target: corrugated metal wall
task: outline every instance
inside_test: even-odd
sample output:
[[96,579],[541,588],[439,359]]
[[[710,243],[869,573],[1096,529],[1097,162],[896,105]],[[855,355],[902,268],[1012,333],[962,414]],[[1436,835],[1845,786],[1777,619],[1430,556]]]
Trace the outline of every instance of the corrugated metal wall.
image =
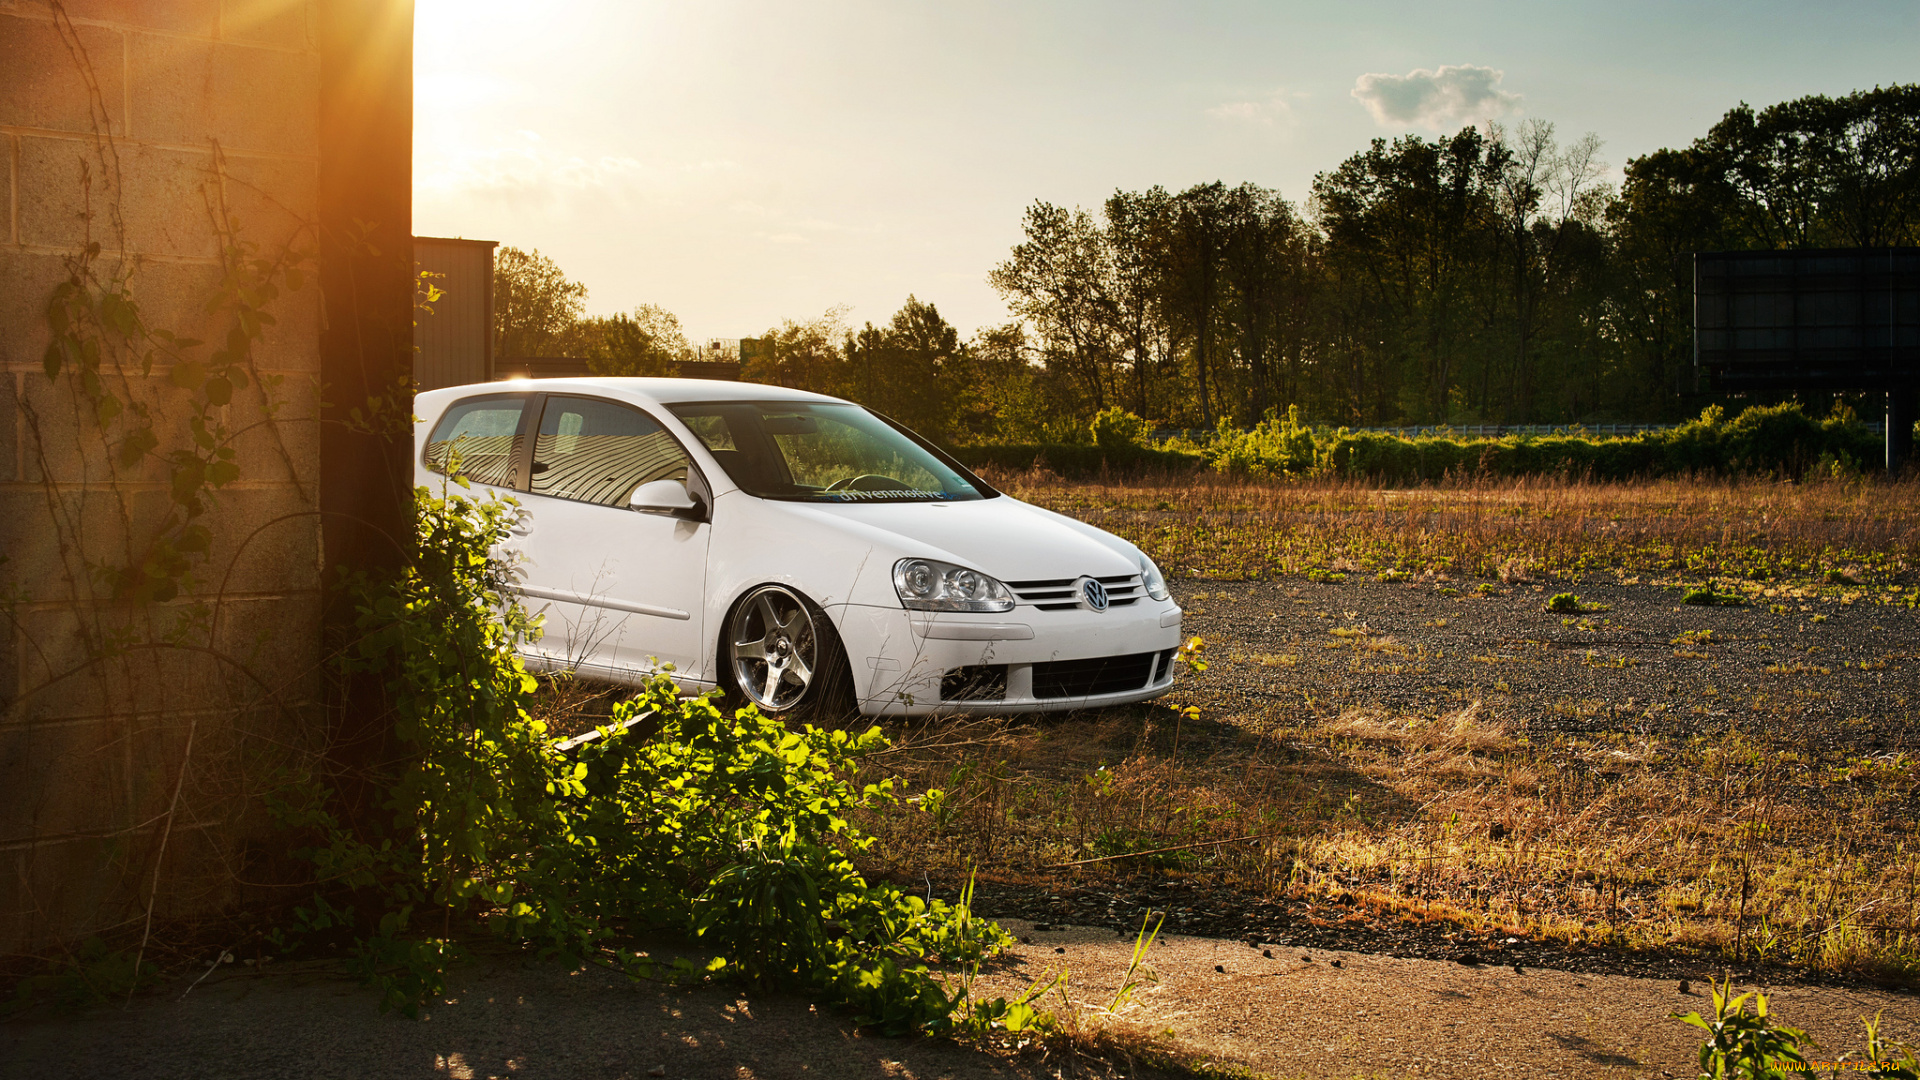
[[419,270],[445,275],[431,280],[445,294],[432,305],[432,312],[417,311],[415,321],[415,378],[419,391],[490,381],[493,376],[492,339],[492,293],[493,241],[415,237],[414,258]]

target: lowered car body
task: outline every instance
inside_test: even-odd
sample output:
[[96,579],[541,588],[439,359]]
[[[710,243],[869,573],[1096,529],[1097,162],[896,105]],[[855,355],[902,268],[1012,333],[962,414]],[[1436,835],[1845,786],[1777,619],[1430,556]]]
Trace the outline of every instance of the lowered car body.
[[416,398],[416,478],[432,487],[454,468],[479,490],[512,496],[523,508],[502,553],[518,561],[523,604],[544,618],[544,636],[522,647],[530,667],[636,684],[671,663],[676,681],[692,692],[722,685],[773,711],[810,705],[832,691],[868,716],[966,712],[1014,713],[1102,706],[1151,699],[1171,685],[1182,616],[1152,560],[1113,534],[1003,495],[907,430],[844,400],[770,386],[672,379],[591,378],[521,381],[435,390]]

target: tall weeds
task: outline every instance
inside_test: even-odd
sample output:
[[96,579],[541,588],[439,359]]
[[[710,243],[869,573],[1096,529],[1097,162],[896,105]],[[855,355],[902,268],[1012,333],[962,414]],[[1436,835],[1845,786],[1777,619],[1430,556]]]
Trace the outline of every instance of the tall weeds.
[[1651,574],[1696,581],[1723,576],[1762,581],[1786,577],[1833,578],[1833,584],[1887,582],[1903,570],[1920,564],[1920,481],[1824,481],[1796,484],[1695,477],[1608,484],[1546,477],[1470,478],[1405,489],[1385,489],[1365,481],[1338,478],[1277,482],[1202,475],[1070,483],[1048,473],[1000,473],[993,478],[1018,497],[1092,522],[1139,544],[1171,573],[1218,578],[1256,578],[1331,570],[1449,575],[1493,580],[1538,574],[1570,579],[1597,574]]

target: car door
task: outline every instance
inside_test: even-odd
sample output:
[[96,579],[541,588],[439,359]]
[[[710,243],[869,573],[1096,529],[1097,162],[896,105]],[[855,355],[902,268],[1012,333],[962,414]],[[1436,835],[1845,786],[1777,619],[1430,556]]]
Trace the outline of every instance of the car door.
[[462,399],[449,406],[436,424],[424,448],[424,465],[435,474],[454,472],[479,487],[478,496],[484,498],[490,493],[516,497],[524,467],[524,416],[528,395],[521,393],[494,393]]
[[632,682],[668,662],[689,682],[708,682],[701,670],[706,564],[711,525],[702,519],[630,510],[629,499],[639,485],[667,478],[705,488],[686,452],[654,418],[631,405],[585,396],[546,395],[540,409],[518,542],[525,561],[523,591],[530,611],[545,608],[544,638],[531,648],[545,659],[592,676]]

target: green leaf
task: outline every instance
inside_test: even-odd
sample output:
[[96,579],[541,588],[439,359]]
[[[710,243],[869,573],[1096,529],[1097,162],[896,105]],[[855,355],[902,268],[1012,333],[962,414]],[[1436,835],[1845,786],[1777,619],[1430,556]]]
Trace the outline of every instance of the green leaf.
[[217,406],[222,406],[227,404],[231,401],[233,393],[233,385],[227,378],[221,377],[209,378],[205,383],[204,391],[210,404]]
[[194,499],[204,482],[205,476],[204,465],[198,458],[189,457],[184,460],[177,462],[173,471],[171,487],[174,500],[179,503],[186,503]]
[[201,362],[190,360],[183,360],[175,364],[169,375],[169,381],[175,386],[191,391],[200,389],[206,380],[206,368]]
[[150,427],[142,427],[130,432],[120,443],[118,455],[120,463],[123,467],[130,467],[136,464],[158,445],[158,440]]

